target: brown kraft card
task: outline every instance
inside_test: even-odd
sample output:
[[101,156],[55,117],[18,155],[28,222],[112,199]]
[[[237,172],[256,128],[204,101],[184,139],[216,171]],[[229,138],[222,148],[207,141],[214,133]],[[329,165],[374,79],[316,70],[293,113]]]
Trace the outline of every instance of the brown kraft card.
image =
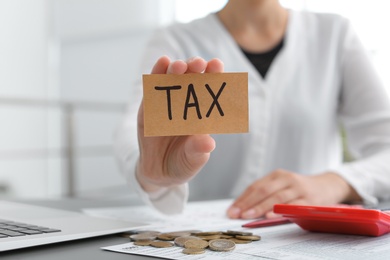
[[207,73],[195,74],[188,74],[177,75],[169,74],[155,74],[143,75],[144,136],[169,136],[203,134],[234,133],[247,133],[249,127],[248,118],[248,73]]

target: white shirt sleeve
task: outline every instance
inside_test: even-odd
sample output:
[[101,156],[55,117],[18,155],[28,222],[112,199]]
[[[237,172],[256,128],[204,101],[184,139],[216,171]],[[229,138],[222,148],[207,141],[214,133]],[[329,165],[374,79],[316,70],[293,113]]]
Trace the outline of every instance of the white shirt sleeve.
[[160,212],[168,215],[181,213],[184,209],[185,206],[188,199],[189,192],[188,191],[188,184],[179,185],[172,188],[162,188],[156,192],[152,192],[148,193],[143,190],[136,178],[135,173],[129,175],[129,182],[134,188],[144,203],[156,209]]
[[366,204],[376,204],[379,199],[389,199],[390,197],[388,190],[390,186],[390,144],[390,107],[389,97],[379,77],[376,73],[370,59],[353,30],[349,27],[347,30],[344,45],[344,52],[342,63],[343,75],[340,112],[342,122],[346,131],[347,141],[348,147],[355,161],[343,165],[335,170],[349,182],[361,196]]

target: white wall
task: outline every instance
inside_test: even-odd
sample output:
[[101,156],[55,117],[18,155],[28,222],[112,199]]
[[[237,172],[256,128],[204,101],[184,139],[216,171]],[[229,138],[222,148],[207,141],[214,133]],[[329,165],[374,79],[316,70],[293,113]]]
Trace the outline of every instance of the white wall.
[[388,26],[390,23],[390,17],[388,13],[390,2],[385,0],[373,0],[369,1],[363,0],[329,0],[325,1],[311,0],[281,0],[282,4],[289,8],[301,10],[306,10],[318,12],[327,12],[339,14],[349,19],[354,27],[363,43],[371,55],[375,66],[387,89],[390,95],[390,75],[387,70],[390,66],[390,50],[388,46],[390,45],[390,35],[388,32]]
[[[102,1],[86,0],[57,0],[54,6],[54,13],[56,28],[55,32],[60,45],[60,61],[59,65],[60,91],[62,99],[83,102],[126,104],[133,79],[137,76],[137,67],[143,48],[152,30],[174,18],[170,13],[162,13],[162,9],[173,5],[173,0],[164,1],[164,6],[160,1],[148,0],[139,1],[119,0],[106,0]],[[124,180],[120,174],[111,148],[113,131],[122,115],[122,110],[94,111],[97,109],[78,109],[75,113],[75,126],[76,132],[75,141],[77,157],[75,164],[76,180],[76,194],[87,194],[110,187],[125,186]],[[94,152],[90,147],[97,147]]]
[[[17,98],[32,98],[44,100],[50,97],[51,93],[48,84],[49,75],[48,60],[48,17],[47,0],[24,1],[20,0],[1,0],[0,6],[0,98],[8,97]],[[45,196],[50,193],[48,186],[58,178],[58,167],[55,166],[52,175],[48,175],[48,166],[52,167],[57,164],[56,159],[50,160],[38,153],[48,149],[49,143],[48,134],[48,124],[49,116],[47,110],[41,107],[19,106],[12,104],[7,104],[4,100],[0,99],[0,185],[9,185],[8,195],[37,196]],[[33,183],[34,192],[31,193],[27,185]],[[36,182],[37,179],[46,181]]]
[[[62,196],[68,194],[68,169],[65,116],[63,107],[64,103],[73,105],[74,110],[73,119],[73,142],[75,146],[73,153],[74,191],[76,196],[87,196],[91,195],[110,196],[103,191],[126,189],[125,182],[120,174],[111,150],[113,130],[122,114],[121,106],[126,102],[131,83],[136,75],[136,67],[144,44],[154,27],[173,21],[174,0],[157,1],[153,0],[18,0],[1,0],[0,5],[0,138],[0,197],[30,197],[45,198]],[[4,186],[8,187],[7,191],[1,190]]]
[[0,30],[1,34],[0,49],[0,53],[1,57],[0,62],[1,75],[0,80],[0,91],[1,95],[45,98],[47,91],[47,41],[48,37],[47,26],[47,4],[46,0],[27,1],[19,0],[2,0],[0,3]]

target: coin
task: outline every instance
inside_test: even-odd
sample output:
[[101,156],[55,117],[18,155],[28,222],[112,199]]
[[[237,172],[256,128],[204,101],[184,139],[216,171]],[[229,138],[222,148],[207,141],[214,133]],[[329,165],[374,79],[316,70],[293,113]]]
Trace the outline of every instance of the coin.
[[217,239],[215,240],[211,240],[209,243],[209,247],[211,250],[218,251],[230,251],[234,249],[235,247],[235,242],[230,240],[224,239]]
[[175,238],[171,236],[167,233],[162,233],[158,235],[157,238],[161,240],[168,241],[173,241],[174,239]]
[[259,241],[261,238],[262,237],[257,235],[243,236],[238,235],[234,237],[238,238],[236,239],[244,240]]
[[152,236],[156,236],[160,234],[161,234],[161,232],[152,230],[142,230],[138,231],[138,234],[147,234]]
[[230,238],[228,239],[236,243],[237,244],[247,244],[252,242],[252,240],[243,240],[235,238]]
[[222,235],[224,234],[220,235],[220,239],[227,239],[235,237],[232,235]]
[[130,238],[131,240],[136,241],[143,241],[152,240],[156,239],[156,236],[152,236],[146,233],[144,234],[139,234],[131,235]]
[[166,241],[154,241],[149,244],[152,246],[158,248],[163,248],[172,247],[173,245],[173,243]]
[[173,238],[185,236],[189,236],[193,233],[190,231],[177,231],[175,232],[171,232],[165,233],[165,235],[173,237]]
[[193,232],[192,235],[197,236],[205,236],[216,235],[220,235],[223,233],[220,231],[208,231],[206,232]]
[[187,248],[183,249],[182,253],[192,255],[197,254],[201,254],[205,253],[205,250],[204,249],[196,248]]
[[202,232],[202,230],[186,230],[186,232],[190,232],[191,234],[195,233]]
[[183,236],[181,237],[176,237],[174,241],[175,245],[182,247],[184,247],[185,242],[191,239],[200,240],[202,239],[194,236]]
[[147,246],[152,245],[150,244],[154,241],[150,240],[147,240],[143,241],[136,241],[135,240],[134,245],[141,246]]
[[223,234],[228,235],[232,235],[236,236],[234,235],[249,236],[254,234],[250,232],[239,231],[229,230],[228,230],[225,232],[223,232]]
[[184,243],[184,247],[187,248],[199,248],[203,249],[208,247],[209,245],[210,244],[206,241],[197,239],[193,239],[189,240]]
[[206,236],[197,236],[198,238],[209,241],[212,240],[216,239],[220,239],[221,238],[220,236],[222,235],[210,235]]

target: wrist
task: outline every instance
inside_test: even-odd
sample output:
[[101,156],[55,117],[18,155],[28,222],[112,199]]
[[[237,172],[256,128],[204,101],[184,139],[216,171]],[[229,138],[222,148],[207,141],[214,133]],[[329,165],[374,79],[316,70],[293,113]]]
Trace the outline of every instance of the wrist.
[[138,160],[136,167],[136,171],[135,176],[137,181],[143,190],[148,193],[156,193],[160,191],[164,190],[164,187],[159,186],[151,183],[145,178],[142,171],[139,166],[139,162]]
[[[329,183],[330,183],[329,188],[330,186],[330,193],[333,193],[335,201],[338,203],[350,203],[359,202],[362,200],[360,196],[356,191],[343,177],[336,173],[332,172],[328,172],[323,174],[323,177],[327,178]],[[333,188],[337,187],[337,189]]]

